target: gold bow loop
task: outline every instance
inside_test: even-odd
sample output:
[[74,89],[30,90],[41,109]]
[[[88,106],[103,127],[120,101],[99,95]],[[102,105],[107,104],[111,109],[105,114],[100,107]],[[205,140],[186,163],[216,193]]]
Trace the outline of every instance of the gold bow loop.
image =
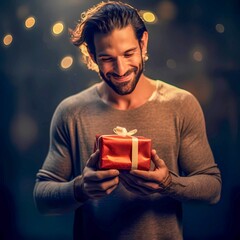
[[113,132],[118,135],[123,137],[130,136],[134,135],[137,131],[137,129],[134,129],[128,132],[126,129],[126,128],[118,126],[117,127],[113,129]]

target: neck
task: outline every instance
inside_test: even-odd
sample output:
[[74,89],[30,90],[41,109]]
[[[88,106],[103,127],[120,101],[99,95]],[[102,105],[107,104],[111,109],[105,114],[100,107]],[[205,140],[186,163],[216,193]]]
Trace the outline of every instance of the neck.
[[101,98],[106,104],[110,105],[115,108],[121,110],[127,110],[136,108],[142,105],[147,102],[150,97],[156,89],[156,82],[142,75],[136,87],[132,93],[130,94],[124,95],[120,95],[114,92],[105,82],[101,82],[98,86],[98,91]]

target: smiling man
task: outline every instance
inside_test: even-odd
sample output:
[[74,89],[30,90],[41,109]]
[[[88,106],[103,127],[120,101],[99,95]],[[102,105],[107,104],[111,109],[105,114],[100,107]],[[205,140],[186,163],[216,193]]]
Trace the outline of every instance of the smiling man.
[[[114,240],[155,239],[183,239],[182,224],[182,202],[190,200],[202,201],[212,204],[219,201],[221,188],[221,179],[220,172],[214,160],[206,135],[204,117],[200,106],[196,99],[188,92],[159,80],[153,80],[144,75],[144,64],[147,59],[148,33],[144,24],[136,9],[125,3],[111,1],[98,4],[83,14],[80,22],[71,33],[71,41],[81,49],[88,68],[98,71],[101,81],[86,90],[68,98],[61,102],[55,112],[51,123],[49,151],[42,167],[38,172],[34,195],[37,207],[44,214],[57,214],[75,210],[74,233],[74,239],[110,239]],[[139,135],[152,139],[152,149],[151,153],[152,167],[149,171],[138,170],[122,171],[115,169],[102,170],[98,168],[99,150],[92,152],[96,134],[112,134],[112,129],[117,126],[123,126],[129,130],[137,128]]]
[[[119,95],[125,95],[129,94],[133,92],[138,83],[140,78],[143,78],[143,64],[142,51],[146,51],[147,45],[147,32],[144,32],[140,43],[139,45],[138,40],[135,35],[133,27],[130,25],[120,29],[112,30],[111,34],[96,34],[94,37],[95,52],[96,62],[99,67],[99,71],[100,75],[107,85]],[[91,54],[93,60],[95,55]]]

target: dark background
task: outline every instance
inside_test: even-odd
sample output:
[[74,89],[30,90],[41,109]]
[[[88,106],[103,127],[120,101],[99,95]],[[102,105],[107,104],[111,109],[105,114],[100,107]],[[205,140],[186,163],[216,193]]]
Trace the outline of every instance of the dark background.
[[[81,12],[98,2],[86,0],[17,1],[9,0],[0,2],[0,94],[1,101],[0,114],[0,180],[0,239],[59,239],[71,239],[72,233],[72,213],[61,216],[41,216],[35,208],[32,194],[36,173],[41,166],[48,150],[49,136],[49,127],[53,111],[61,100],[84,89],[99,80],[97,74],[88,70],[79,60],[79,50],[70,44],[67,28],[74,28]],[[197,240],[208,239],[240,239],[240,187],[239,128],[240,64],[239,33],[240,4],[239,0],[219,1],[196,0],[188,1],[163,1],[159,0],[137,1],[126,1],[139,9],[152,11],[158,16],[158,21],[153,24],[146,24],[150,34],[149,47],[149,60],[146,65],[146,74],[155,79],[160,79],[190,91],[198,98],[205,114],[208,137],[217,163],[222,172],[223,186],[221,201],[216,205],[211,206],[198,203],[184,204],[184,229],[185,239]],[[61,36],[52,36],[50,27],[57,21],[63,21],[66,26]],[[64,70],[60,68],[61,59],[68,54],[72,55],[74,62],[70,69]],[[35,26],[29,30],[24,27],[24,20],[31,15],[35,16],[36,22]],[[2,40],[6,33],[12,33],[14,42],[9,46],[4,46]],[[224,27],[224,31],[219,33],[216,29],[217,23]],[[194,59],[193,55],[195,51],[200,52],[200,59]]]

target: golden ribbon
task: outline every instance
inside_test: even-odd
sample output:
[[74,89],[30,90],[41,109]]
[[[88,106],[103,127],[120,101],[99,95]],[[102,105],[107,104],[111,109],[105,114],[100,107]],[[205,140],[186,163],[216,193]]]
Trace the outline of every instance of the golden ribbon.
[[131,136],[137,132],[137,129],[132,130],[128,132],[124,127],[117,126],[117,127],[113,129],[113,132],[118,135],[124,137],[128,136],[132,138],[132,154],[131,158],[132,164],[131,169],[134,170],[138,168],[138,138],[133,136]]

